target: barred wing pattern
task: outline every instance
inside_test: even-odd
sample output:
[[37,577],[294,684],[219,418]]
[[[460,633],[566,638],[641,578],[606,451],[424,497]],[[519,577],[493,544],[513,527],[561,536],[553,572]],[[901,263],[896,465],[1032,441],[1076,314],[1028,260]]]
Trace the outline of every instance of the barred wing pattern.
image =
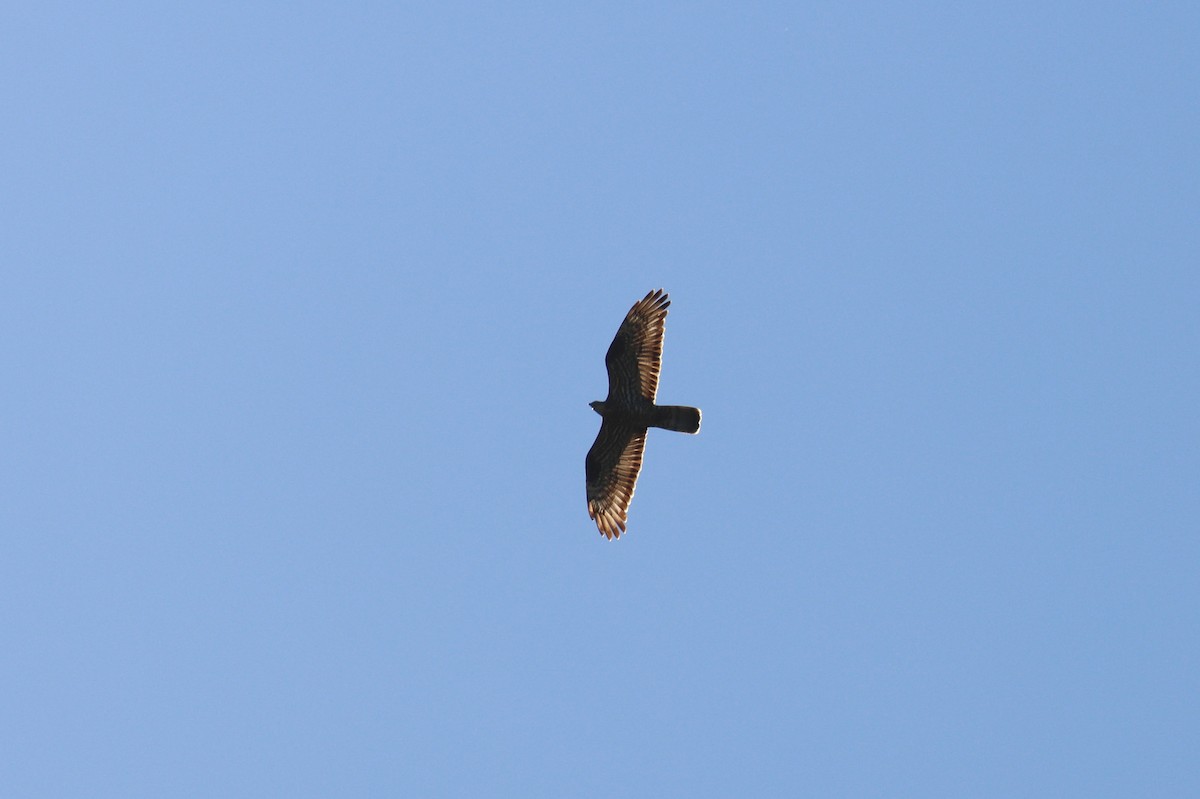
[[660,374],[666,316],[670,301],[661,288],[650,292],[633,306],[622,323],[605,357],[609,380],[608,402],[618,401],[632,407],[644,400],[654,402]]
[[615,420],[605,419],[596,440],[586,458],[586,486],[588,511],[601,533],[611,540],[625,531],[628,511],[642,462],[647,429],[636,428]]

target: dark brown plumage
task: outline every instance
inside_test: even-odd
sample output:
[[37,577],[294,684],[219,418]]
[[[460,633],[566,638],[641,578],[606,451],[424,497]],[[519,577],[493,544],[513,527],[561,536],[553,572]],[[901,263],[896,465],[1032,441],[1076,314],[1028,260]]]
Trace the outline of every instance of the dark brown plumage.
[[684,406],[657,406],[655,402],[660,369],[667,308],[671,304],[667,295],[660,289],[649,293],[631,308],[608,349],[605,360],[609,379],[608,398],[589,404],[603,419],[599,433],[586,459],[587,510],[601,533],[610,539],[617,538],[626,530],[627,514],[641,466],[648,426],[695,434],[700,429],[701,415],[700,409]]

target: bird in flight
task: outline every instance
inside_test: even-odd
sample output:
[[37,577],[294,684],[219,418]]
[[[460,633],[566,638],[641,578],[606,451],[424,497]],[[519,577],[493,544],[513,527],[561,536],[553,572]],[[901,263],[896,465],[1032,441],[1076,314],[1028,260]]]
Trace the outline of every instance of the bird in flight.
[[602,534],[609,539],[617,538],[626,530],[628,510],[642,463],[647,428],[654,427],[693,434],[700,430],[701,410],[686,406],[661,406],[655,404],[667,312],[670,301],[661,289],[649,293],[632,306],[614,337],[605,358],[609,381],[608,394],[606,400],[590,402],[590,407],[603,417],[597,438],[586,457],[586,488],[588,512]]

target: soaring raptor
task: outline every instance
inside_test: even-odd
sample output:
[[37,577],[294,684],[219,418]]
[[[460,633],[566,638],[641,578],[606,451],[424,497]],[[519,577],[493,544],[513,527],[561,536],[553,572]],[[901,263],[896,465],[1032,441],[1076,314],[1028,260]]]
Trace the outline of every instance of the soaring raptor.
[[604,401],[594,401],[589,404],[603,419],[599,433],[586,458],[586,487],[588,511],[601,533],[611,540],[626,530],[627,514],[642,463],[647,428],[654,427],[693,434],[700,429],[701,413],[698,408],[683,406],[660,406],[655,404],[667,311],[670,304],[667,294],[660,289],[649,293],[631,308],[608,349],[605,360],[609,379],[608,395]]

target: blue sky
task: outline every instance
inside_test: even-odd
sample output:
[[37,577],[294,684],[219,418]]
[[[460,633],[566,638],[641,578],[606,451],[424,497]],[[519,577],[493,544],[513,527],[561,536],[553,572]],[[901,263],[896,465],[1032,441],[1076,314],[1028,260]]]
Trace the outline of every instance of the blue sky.
[[[17,4],[3,11],[0,356],[4,374],[0,511],[0,788],[6,796],[1196,796],[1200,791],[1199,423],[1200,15],[1195,4],[509,4],[159,4]],[[586,404],[605,395],[604,351],[629,305],[658,286],[672,294],[659,399],[705,410],[698,437],[652,431],[626,537],[607,543],[586,516],[582,464],[600,421]]]

